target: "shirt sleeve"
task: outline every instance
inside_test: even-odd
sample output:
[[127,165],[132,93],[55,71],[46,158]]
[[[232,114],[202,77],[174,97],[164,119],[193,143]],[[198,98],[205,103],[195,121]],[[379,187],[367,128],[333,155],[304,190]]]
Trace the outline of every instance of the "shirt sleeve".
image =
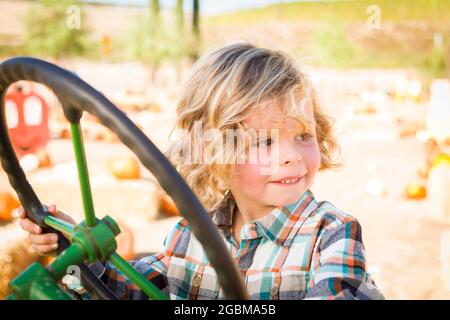
[[[167,295],[169,294],[169,290],[167,280],[167,270],[171,254],[168,254],[177,243],[182,230],[187,225],[180,220],[172,229],[166,237],[164,243],[163,252],[143,258],[142,259],[129,262],[137,271],[144,275],[144,277],[150,281]],[[123,273],[109,262],[104,265],[99,264],[91,266],[94,272],[100,275],[101,280],[108,286],[119,299],[130,300],[145,300],[149,299],[142,291],[139,287],[129,280]]]
[[360,224],[356,219],[352,219],[328,230],[324,232],[313,254],[313,259],[311,271],[311,281],[305,299],[384,299],[384,297],[374,283],[366,269],[366,264],[365,251],[362,239],[362,232]]

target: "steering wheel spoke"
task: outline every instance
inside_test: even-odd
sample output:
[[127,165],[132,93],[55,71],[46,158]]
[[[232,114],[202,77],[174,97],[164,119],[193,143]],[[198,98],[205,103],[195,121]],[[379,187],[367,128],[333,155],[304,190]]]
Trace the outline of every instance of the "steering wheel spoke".
[[90,184],[87,164],[80,123],[71,123],[70,126],[71,136],[73,144],[80,186],[83,204],[85,220],[87,225],[91,227],[95,226],[96,220]]

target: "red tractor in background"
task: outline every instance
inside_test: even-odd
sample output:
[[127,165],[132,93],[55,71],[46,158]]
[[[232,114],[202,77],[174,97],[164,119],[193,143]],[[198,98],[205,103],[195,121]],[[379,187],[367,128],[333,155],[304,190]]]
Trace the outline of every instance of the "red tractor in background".
[[30,154],[35,154],[46,147],[50,136],[48,121],[49,117],[49,109],[48,105],[42,96],[37,93],[32,83],[23,81],[12,86],[8,91],[5,98],[5,102],[6,114],[9,132],[16,154],[20,157]]

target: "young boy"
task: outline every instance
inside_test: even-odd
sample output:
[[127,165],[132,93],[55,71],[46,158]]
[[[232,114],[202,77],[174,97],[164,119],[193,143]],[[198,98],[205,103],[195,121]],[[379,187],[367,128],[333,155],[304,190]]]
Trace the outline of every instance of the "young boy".
[[[383,298],[367,271],[361,227],[357,220],[326,201],[316,201],[310,189],[318,171],[336,166],[332,156],[336,145],[328,119],[321,113],[315,94],[306,77],[285,54],[244,43],[230,45],[205,55],[195,65],[178,101],[176,129],[183,132],[180,139],[174,141],[166,153],[210,214],[242,274],[251,299],[379,299]],[[161,253],[132,262],[135,267],[173,299],[222,299],[223,295],[215,271],[210,265],[201,245],[195,237],[186,221],[182,218],[167,236]],[[147,299],[143,293],[113,266],[107,264],[100,272],[105,283],[122,299]],[[33,224],[21,210],[21,227],[28,232],[33,246],[40,254],[49,252],[57,248],[56,237],[50,234],[42,235],[38,226]],[[57,211],[53,205],[52,213],[72,223],[71,218]],[[232,136],[231,157],[228,138],[225,150],[220,148],[224,139]],[[199,145],[199,129],[209,132],[202,139]]]

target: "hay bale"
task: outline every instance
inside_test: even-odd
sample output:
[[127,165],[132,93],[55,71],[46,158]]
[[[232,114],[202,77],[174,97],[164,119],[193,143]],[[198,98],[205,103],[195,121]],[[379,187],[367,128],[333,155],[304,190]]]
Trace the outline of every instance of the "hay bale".
[[32,249],[26,237],[26,233],[20,229],[16,222],[4,226],[0,226],[0,299],[5,298],[9,292],[8,283],[32,263],[38,260],[39,256]]

